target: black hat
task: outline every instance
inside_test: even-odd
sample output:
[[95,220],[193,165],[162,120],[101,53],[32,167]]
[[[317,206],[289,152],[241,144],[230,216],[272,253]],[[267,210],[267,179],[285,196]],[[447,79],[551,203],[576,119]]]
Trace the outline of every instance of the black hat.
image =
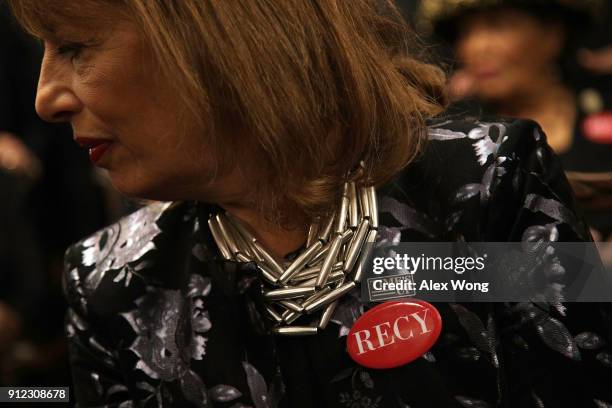
[[448,40],[454,38],[457,20],[473,11],[488,9],[504,6],[516,7],[526,11],[536,13],[540,16],[557,16],[570,23],[573,28],[579,28],[600,15],[605,4],[605,0],[421,0],[417,15],[417,25],[421,32],[428,34],[434,33]]

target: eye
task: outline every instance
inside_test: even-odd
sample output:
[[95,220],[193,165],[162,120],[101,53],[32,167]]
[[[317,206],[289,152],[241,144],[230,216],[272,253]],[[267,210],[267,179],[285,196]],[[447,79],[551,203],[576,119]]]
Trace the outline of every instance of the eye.
[[56,50],[57,54],[73,60],[79,57],[81,53],[85,47],[85,45],[81,43],[70,42],[59,45]]

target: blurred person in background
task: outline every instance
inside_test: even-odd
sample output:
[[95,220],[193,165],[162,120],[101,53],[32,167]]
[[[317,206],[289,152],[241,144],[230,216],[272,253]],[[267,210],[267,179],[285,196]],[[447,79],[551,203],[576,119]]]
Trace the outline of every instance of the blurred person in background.
[[[579,64],[588,74],[584,76],[586,89],[583,93],[590,94],[603,101],[604,107],[608,108],[594,114],[591,122],[595,127],[596,134],[604,141],[612,144],[612,113],[609,109],[612,105],[612,32],[610,28],[612,24],[612,7],[607,6],[604,19],[589,32],[577,55]],[[598,190],[606,189],[609,195],[612,190],[612,174],[608,173],[607,177],[600,173],[582,175],[583,178],[590,177],[592,183],[596,182],[600,184],[599,189],[593,189],[589,184],[585,186],[587,198],[599,197]],[[612,268],[612,243],[600,243],[602,260]]]
[[582,50],[579,56],[581,64],[586,68],[594,72],[607,75],[612,75],[612,46],[607,46],[597,50]]
[[6,163],[14,163],[17,159],[17,153],[9,160],[5,159],[7,155],[0,143],[0,158],[4,152],[4,159],[0,159],[0,189],[2,196],[0,203],[0,385],[4,386],[11,385],[15,379],[13,370],[15,358],[11,355],[19,348],[19,342],[27,333],[29,327],[35,326],[41,309],[45,282],[40,250],[34,238],[33,230],[24,213],[24,197],[30,182],[15,171],[16,166],[5,167]]
[[578,52],[578,61],[581,66],[594,76],[597,81],[604,81],[605,93],[604,97],[608,102],[612,97],[612,30],[610,30],[612,22],[612,8],[608,1],[607,7],[604,7],[602,15],[598,17],[598,23],[589,29],[586,37]]
[[[461,1],[429,0],[420,3],[420,14],[438,36],[448,41],[454,48],[458,62],[458,68],[450,80],[450,89],[455,100],[462,101],[473,99],[479,103],[477,110],[485,116],[489,114],[507,117],[526,117],[540,122],[547,135],[548,142],[558,155],[584,208],[594,236],[598,240],[609,240],[612,230],[612,126],[601,128],[612,116],[602,111],[605,106],[601,94],[592,89],[582,92],[578,88],[584,86],[585,70],[579,71],[576,52],[580,36],[593,21],[593,15],[602,12],[604,4],[598,1],[524,0],[479,0]],[[584,51],[581,60],[594,69],[603,69],[605,55]]]
[[39,119],[33,107],[42,48],[13,22],[4,2],[0,4],[0,296],[0,385],[64,385],[69,377],[68,367],[65,361],[66,347],[62,329],[66,305],[61,293],[61,273],[64,253],[68,244],[100,228],[109,221],[102,197],[102,191],[86,155],[72,143],[69,127],[48,124]]

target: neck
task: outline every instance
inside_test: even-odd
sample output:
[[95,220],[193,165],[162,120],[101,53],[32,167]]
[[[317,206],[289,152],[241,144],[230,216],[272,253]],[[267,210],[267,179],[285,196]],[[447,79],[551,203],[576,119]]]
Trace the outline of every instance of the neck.
[[[257,174],[256,170],[246,171],[241,167],[237,167],[219,176],[214,184],[199,194],[198,200],[218,205],[241,222],[266,249],[272,255],[280,260],[287,254],[297,249],[306,241],[308,228],[308,218],[303,214],[288,210],[291,206],[279,204],[281,211],[290,222],[275,222],[274,217],[259,208],[256,204],[257,199],[252,190],[258,189],[257,177],[247,177],[248,175]],[[246,186],[252,186],[249,190]]]
[[253,206],[251,205],[234,202],[228,202],[226,203],[218,203],[223,209],[236,218],[245,226],[270,253],[278,259],[282,259],[288,254],[294,251],[303,245],[306,240],[308,229],[306,219],[303,215],[295,214],[291,218],[296,221],[291,223],[291,225],[282,225],[271,220]]
[[510,100],[498,105],[497,113],[504,116],[528,118],[534,120],[540,124],[547,136],[547,140],[553,149],[559,153],[565,151],[571,146],[577,113],[575,105],[575,100],[572,92],[561,83],[549,83],[539,88],[535,88],[528,94],[518,95]]
[[555,82],[543,84],[539,87],[531,87],[528,92],[517,94],[513,97],[497,103],[498,113],[502,115],[514,117],[530,117],[543,112],[547,112],[557,109],[560,104],[567,101],[573,101],[572,92],[561,83]]

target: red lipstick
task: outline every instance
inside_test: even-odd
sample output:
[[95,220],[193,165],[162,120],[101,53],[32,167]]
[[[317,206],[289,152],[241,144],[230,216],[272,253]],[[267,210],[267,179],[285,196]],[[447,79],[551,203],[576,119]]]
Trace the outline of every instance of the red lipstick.
[[107,139],[96,138],[80,137],[76,137],[75,139],[78,144],[82,147],[88,149],[90,160],[95,164],[97,163],[111,146],[114,141]]

